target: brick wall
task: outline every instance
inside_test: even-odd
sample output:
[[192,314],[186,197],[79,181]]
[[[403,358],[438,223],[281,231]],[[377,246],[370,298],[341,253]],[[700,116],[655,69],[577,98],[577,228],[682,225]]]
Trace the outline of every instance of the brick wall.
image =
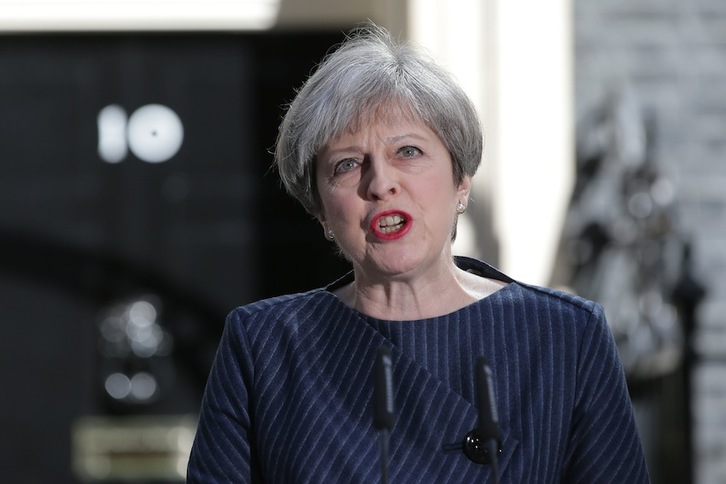
[[693,248],[693,273],[707,288],[707,295],[698,307],[694,344],[697,357],[692,374],[692,401],[695,482],[702,484],[726,483],[726,3],[722,0],[679,1],[673,0],[575,0],[574,5],[575,80],[576,119],[582,120],[595,111],[614,90],[625,86],[643,111],[651,112],[658,126],[652,152],[660,168],[673,183],[675,190],[675,229],[689,238]]

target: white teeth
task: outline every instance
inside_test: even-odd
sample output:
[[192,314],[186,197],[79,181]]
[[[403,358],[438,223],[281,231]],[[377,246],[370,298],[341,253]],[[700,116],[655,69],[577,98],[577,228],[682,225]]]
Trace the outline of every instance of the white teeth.
[[394,232],[401,229],[403,223],[405,219],[400,215],[396,214],[383,217],[379,220],[379,228],[382,233],[386,234]]
[[404,221],[403,217],[397,214],[395,215],[387,216],[380,219],[379,224],[380,228],[384,228],[387,226],[391,226],[400,224]]

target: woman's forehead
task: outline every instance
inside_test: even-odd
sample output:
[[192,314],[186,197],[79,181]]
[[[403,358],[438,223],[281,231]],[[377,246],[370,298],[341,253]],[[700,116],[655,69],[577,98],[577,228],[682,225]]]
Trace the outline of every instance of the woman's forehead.
[[417,124],[424,124],[411,105],[401,100],[383,100],[369,106],[365,106],[359,111],[352,124],[368,124],[368,125],[381,123],[390,125],[402,122],[407,122]]
[[430,130],[428,124],[409,107],[399,102],[380,102],[376,104],[377,105],[365,107],[356,113],[352,118],[345,129],[329,140],[327,144],[333,143],[338,138],[346,134],[355,134],[363,130],[376,126],[394,127],[398,125],[405,124],[419,126]]

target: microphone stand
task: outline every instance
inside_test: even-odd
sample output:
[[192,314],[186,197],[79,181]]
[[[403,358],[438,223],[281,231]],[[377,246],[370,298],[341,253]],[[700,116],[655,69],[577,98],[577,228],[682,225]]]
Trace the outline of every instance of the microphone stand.
[[488,452],[491,457],[490,464],[494,484],[499,484],[498,465],[498,461],[497,454],[499,449],[497,441],[491,438],[486,441],[486,445]]
[[381,484],[388,484],[388,473],[389,451],[389,433],[388,429],[384,428],[380,430],[379,437],[380,460],[381,468]]

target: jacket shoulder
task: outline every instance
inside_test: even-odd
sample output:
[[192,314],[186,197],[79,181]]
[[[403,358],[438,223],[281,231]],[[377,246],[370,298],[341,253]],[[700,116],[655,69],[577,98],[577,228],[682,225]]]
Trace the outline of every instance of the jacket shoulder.
[[335,305],[337,300],[333,294],[321,288],[305,292],[278,296],[259,300],[236,308],[230,312],[227,318],[227,325],[241,330],[243,326],[248,333],[276,331],[296,331],[299,326],[308,324],[313,321],[324,319],[324,315],[330,311]]

